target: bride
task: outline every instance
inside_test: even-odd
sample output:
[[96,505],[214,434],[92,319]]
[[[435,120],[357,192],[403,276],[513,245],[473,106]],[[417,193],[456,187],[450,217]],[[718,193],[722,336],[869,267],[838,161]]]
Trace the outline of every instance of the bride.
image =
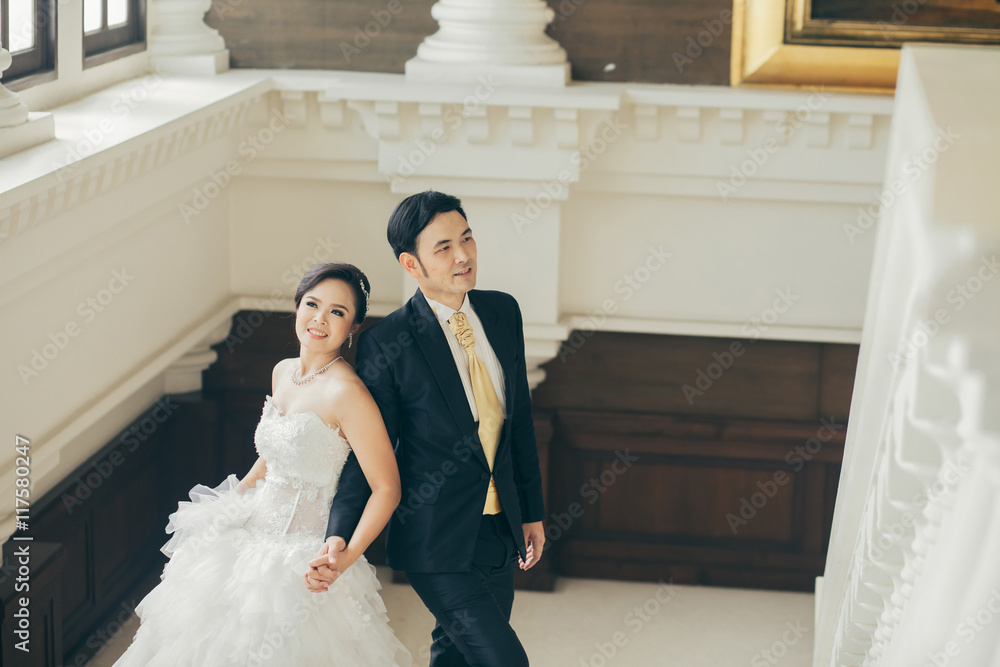
[[[254,438],[259,458],[242,481],[232,475],[215,490],[199,485],[190,491],[192,502],[181,502],[166,527],[173,536],[162,549],[170,558],[159,583],[135,609],[142,622],[132,643],[115,667],[376,666],[411,665],[411,657],[389,628],[374,569],[362,554],[381,531],[400,500],[400,482],[395,458],[378,408],[361,380],[339,354],[345,341],[350,345],[367,312],[370,285],[362,272],[348,263],[325,263],[307,271],[295,293],[295,331],[300,344],[299,357],[279,361],[272,373],[272,396],[267,396]],[[355,532],[339,559],[347,568],[323,593],[310,593],[303,581],[310,560],[323,545],[327,518],[342,468],[353,450],[373,491]]]

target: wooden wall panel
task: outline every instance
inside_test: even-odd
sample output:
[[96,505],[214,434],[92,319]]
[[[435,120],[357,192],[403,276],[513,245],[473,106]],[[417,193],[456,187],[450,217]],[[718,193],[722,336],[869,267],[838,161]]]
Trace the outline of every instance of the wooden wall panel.
[[[574,80],[729,85],[732,3],[727,0],[547,0],[557,16],[547,30],[567,50]],[[430,12],[434,0],[401,0],[401,10],[394,14],[388,11],[389,1],[337,0],[217,0],[205,20],[225,38],[234,68],[327,69],[401,73],[423,39],[439,29]]]
[[[100,647],[100,636],[94,632],[108,627],[108,619],[121,615],[120,603],[131,595],[151,571],[158,571],[166,560],[158,550],[169,538],[164,532],[167,516],[195,483],[216,484],[221,480],[205,471],[216,466],[221,445],[217,435],[217,410],[199,394],[164,397],[55,488],[33,504],[30,533],[35,543],[51,542],[68,556],[53,563],[51,570],[33,570],[33,576],[55,578],[59,595],[50,599],[55,620],[45,626],[60,636],[51,645],[63,652],[51,664],[81,664]],[[18,544],[9,539],[4,548]]]
[[[744,352],[727,359],[733,340],[598,332],[588,337],[571,337],[561,355],[546,365],[547,378],[534,393],[534,409],[555,412],[555,431],[551,445],[552,473],[548,523],[551,552],[558,573],[576,576],[674,581],[678,583],[812,590],[815,576],[822,573],[833,513],[858,350],[856,346],[753,340],[738,341]],[[714,363],[727,366],[720,374],[713,370],[710,385],[690,403],[681,389]]]
[[[589,407],[626,412],[689,415],[719,415],[757,419],[817,421],[821,413],[820,379],[824,372],[823,357],[825,346],[809,343],[760,340],[735,341],[743,352],[734,356],[731,350],[734,340],[718,338],[616,333],[608,332],[570,338],[556,358],[545,366],[549,377],[534,393],[539,406],[577,409]],[[846,419],[858,348],[851,346],[834,346],[854,348],[852,363],[850,351],[830,353],[829,366],[850,364],[850,383],[829,378],[828,403],[821,406]],[[691,387],[685,396],[685,386]]]

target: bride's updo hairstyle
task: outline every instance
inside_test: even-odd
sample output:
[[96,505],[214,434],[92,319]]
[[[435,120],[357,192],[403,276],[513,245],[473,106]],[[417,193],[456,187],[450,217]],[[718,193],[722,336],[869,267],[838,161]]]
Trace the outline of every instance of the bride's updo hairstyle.
[[303,276],[296,290],[294,298],[296,311],[304,295],[324,280],[331,279],[341,280],[351,287],[355,300],[355,316],[354,321],[359,324],[363,322],[366,316],[368,308],[368,297],[370,293],[370,284],[364,273],[352,264],[340,262],[329,262],[316,265],[309,269]]

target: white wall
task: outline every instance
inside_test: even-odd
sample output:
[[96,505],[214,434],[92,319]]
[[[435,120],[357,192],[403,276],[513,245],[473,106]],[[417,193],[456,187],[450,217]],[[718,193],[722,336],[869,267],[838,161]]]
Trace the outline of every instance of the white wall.
[[[752,318],[769,314],[784,290],[794,298],[757,336],[780,339],[853,342],[859,341],[874,235],[869,230],[852,239],[845,231],[880,188],[891,99],[816,92],[756,91],[722,88],[577,84],[558,90],[413,83],[382,73],[241,71],[204,78],[171,75],[152,88],[90,155],[59,171],[69,151],[109,114],[115,99],[143,87],[141,80],[121,84],[55,111],[57,140],[0,160],[0,318],[3,328],[0,432],[33,438],[33,497],[38,498],[164,392],[196,388],[208,345],[224,337],[232,313],[242,308],[289,308],[298,273],[306,264],[333,259],[352,261],[367,272],[373,284],[373,313],[383,316],[413,293],[385,241],[385,223],[393,207],[404,195],[431,187],[461,196],[480,246],[480,287],[510,291],[522,303],[532,383],[545,377],[536,366],[553,357],[573,327],[593,326],[595,311],[605,311],[598,329],[743,337]],[[80,321],[80,333],[25,386],[16,370],[70,321]],[[121,268],[136,276],[90,323],[76,310]],[[12,497],[12,448],[0,450],[0,496]],[[0,537],[13,530],[12,516],[0,506]],[[628,274],[642,283],[631,292],[615,285]],[[739,169],[752,175],[728,191]],[[650,247],[671,254],[662,262]]]

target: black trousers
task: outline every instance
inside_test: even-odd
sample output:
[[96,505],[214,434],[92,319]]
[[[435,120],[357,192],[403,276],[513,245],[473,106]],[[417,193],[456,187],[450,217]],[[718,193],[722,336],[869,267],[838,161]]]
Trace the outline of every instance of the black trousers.
[[430,667],[528,667],[527,655],[509,622],[514,595],[514,576],[517,559],[516,545],[503,513],[494,515],[484,515],[479,530],[471,571],[447,573],[406,573],[410,584],[436,619],[436,625],[432,633]]

